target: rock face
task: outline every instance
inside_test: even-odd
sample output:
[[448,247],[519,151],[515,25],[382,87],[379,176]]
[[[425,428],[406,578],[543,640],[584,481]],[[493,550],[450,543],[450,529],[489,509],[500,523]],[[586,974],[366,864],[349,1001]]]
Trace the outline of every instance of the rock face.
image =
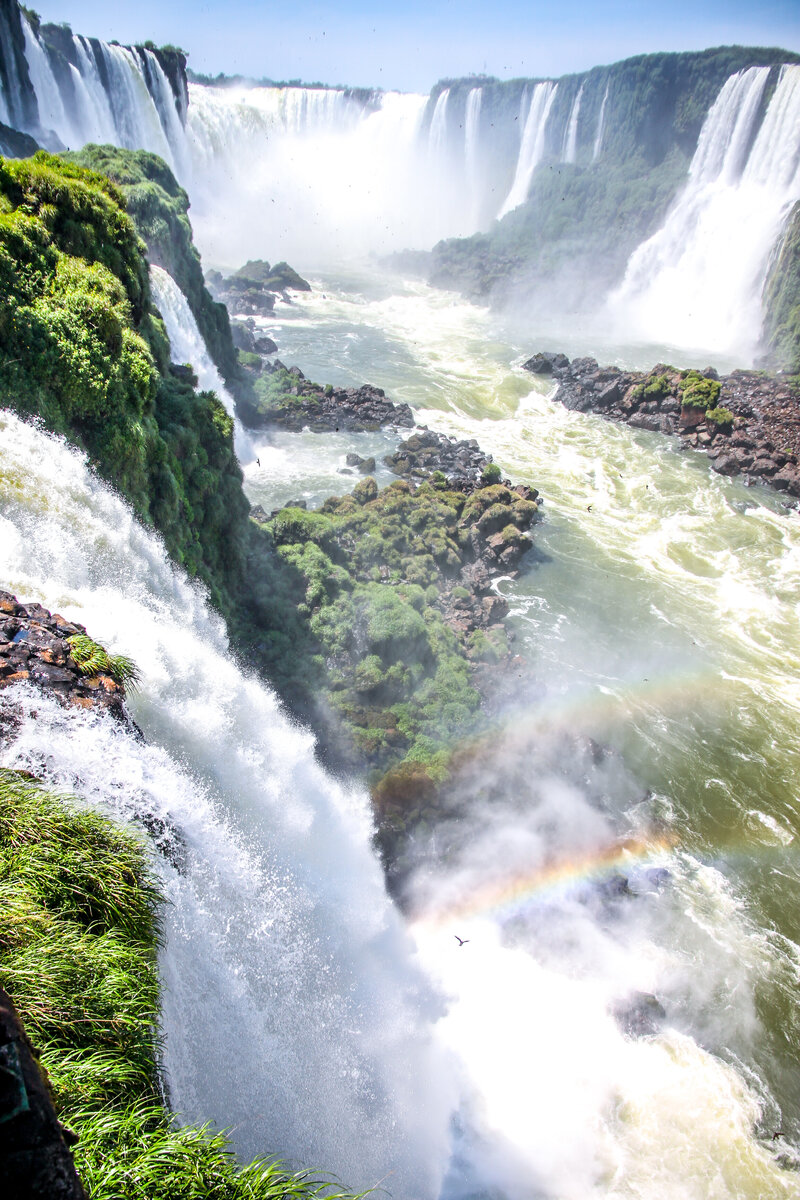
[[277,359],[272,363],[263,364],[260,373],[268,382],[268,391],[254,403],[240,402],[241,417],[248,427],[255,428],[272,425],[291,430],[299,430],[307,427],[317,432],[336,431],[367,431],[390,425],[413,427],[414,417],[408,404],[397,405],[388,400],[383,389],[367,384],[354,388],[337,388],[330,385],[322,386],[307,379],[298,366],[287,367]]
[[124,687],[107,674],[84,675],[72,655],[68,638],[78,635],[87,635],[84,627],[70,622],[35,603],[24,605],[8,592],[0,591],[0,689],[19,682],[29,682],[52,693],[65,705],[111,711],[115,716],[123,718]]
[[86,1194],[77,1176],[65,1136],[75,1141],[75,1135],[64,1130],[58,1121],[36,1053],[26,1036],[10,996],[0,987],[0,1158],[2,1162],[3,1195],[11,1200],[87,1200]]
[[554,398],[573,411],[597,413],[633,426],[680,437],[684,445],[706,451],[715,470],[728,476],[743,475],[748,482],[765,483],[794,497],[800,497],[800,391],[792,380],[759,372],[739,370],[720,378],[711,367],[701,371],[679,371],[662,363],[647,372],[626,372],[614,367],[600,367],[595,359],[586,357],[569,360],[563,354],[539,352],[523,365],[527,370],[540,375],[552,376],[558,386]]

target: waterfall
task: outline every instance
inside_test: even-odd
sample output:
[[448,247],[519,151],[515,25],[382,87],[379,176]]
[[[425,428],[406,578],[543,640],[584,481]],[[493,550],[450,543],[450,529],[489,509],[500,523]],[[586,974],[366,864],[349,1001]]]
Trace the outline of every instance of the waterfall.
[[605,116],[609,90],[609,85],[607,82],[604,92],[598,117],[597,130],[593,147],[592,162],[596,161],[600,154],[602,148],[603,138],[605,130]]
[[231,1127],[242,1155],[275,1152],[316,1169],[327,1168],[356,1189],[376,1185],[389,1174],[396,1196],[436,1196],[447,1151],[450,1086],[429,1031],[439,1009],[413,960],[411,943],[384,891],[382,872],[370,846],[371,824],[366,796],[335,784],[315,762],[311,737],[288,721],[270,690],[238,671],[227,651],[221,623],[208,609],[199,591],[171,566],[157,537],[143,530],[115,494],[93,476],[77,451],[0,411],[4,455],[0,486],[0,585],[83,622],[107,647],[132,653],[142,673],[142,688],[129,702],[145,742],[106,717],[66,710],[24,685],[0,696],[23,716],[15,741],[0,752],[2,765],[27,767],[121,820],[137,818],[162,831],[174,853],[155,861],[168,897],[165,946],[162,954],[164,1058],[171,1103],[183,1119]]
[[[432,245],[443,236],[473,233],[476,214],[475,198],[464,185],[464,151],[456,159],[447,148],[451,112],[446,91],[440,94],[427,125],[428,96],[388,92],[374,95],[366,105],[347,92],[326,89],[272,88],[217,88],[191,84],[187,129],[191,166],[192,223],[205,255],[212,261],[232,268],[255,256],[287,259],[299,268],[336,265],[368,252],[385,252]],[[239,218],[232,222],[227,211],[234,205]]]
[[535,168],[544,154],[546,125],[557,89],[557,84],[549,81],[536,84],[534,89],[524,126],[514,178],[511,188],[498,214],[500,219],[526,200]]
[[[182,178],[188,174],[187,146],[182,122],[172,89],[155,53],[143,48],[132,49],[69,35],[68,57],[60,56],[61,82],[54,66],[55,54],[35,31],[23,13],[21,20],[27,66],[38,105],[38,123],[22,119],[18,97],[4,97],[17,127],[56,147],[78,148],[88,142],[108,142],[132,149],[143,148],[161,155]],[[2,53],[7,64],[15,63],[5,22],[0,27]],[[16,80],[17,94],[22,85]]]
[[447,149],[447,107],[450,93],[448,89],[442,89],[437,98],[431,120],[428,139],[428,155],[436,163],[440,162]]
[[770,69],[753,67],[728,78],[705,121],[690,168],[688,183],[670,211],[661,229],[633,252],[622,283],[609,299],[610,311],[621,326],[643,337],[701,351],[731,352],[744,362],[755,352],[760,328],[760,297],[770,255],[790,205],[800,197],[800,66],[784,66],[760,127],[756,128]]
[[59,149],[58,142],[68,147],[73,147],[79,142],[79,137],[69,116],[46,52],[37,39],[27,19],[23,15],[22,24],[25,41],[25,53],[32,85],[36,94],[39,111],[40,128],[46,139],[49,132],[55,133],[56,143],[52,148]]
[[571,108],[564,140],[562,155],[562,161],[566,163],[575,163],[577,155],[577,142],[578,124],[584,87],[582,82]]
[[255,455],[250,438],[235,415],[234,401],[210,356],[186,297],[168,272],[158,266],[150,265],[150,279],[153,298],[164,320],[170,341],[172,362],[190,364],[197,378],[199,389],[215,392],[234,421],[234,443],[237,456],[243,465],[253,460]]
[[16,128],[23,129],[27,127],[26,123],[23,98],[24,92],[24,84],[20,76],[13,34],[8,18],[9,10],[4,6],[0,11],[0,57],[2,64],[0,71],[0,118],[5,123]]
[[467,96],[465,112],[465,172],[468,193],[472,200],[473,224],[477,228],[480,219],[481,205],[481,176],[479,155],[480,133],[480,117],[482,101],[482,88],[471,88]]

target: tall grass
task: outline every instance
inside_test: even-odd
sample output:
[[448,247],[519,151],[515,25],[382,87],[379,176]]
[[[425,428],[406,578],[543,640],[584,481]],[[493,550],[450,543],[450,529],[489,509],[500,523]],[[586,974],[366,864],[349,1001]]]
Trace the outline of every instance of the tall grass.
[[60,1119],[79,1135],[74,1162],[94,1200],[310,1200],[317,1196],[335,1200],[343,1193],[328,1180],[304,1172],[291,1172],[275,1160],[260,1160],[243,1167],[237,1163],[225,1136],[208,1128],[177,1127],[162,1102],[158,1082],[158,985],[157,964],[162,898],[149,866],[147,843],[100,815],[53,794],[22,774],[0,768],[0,982],[11,996],[49,1076]]

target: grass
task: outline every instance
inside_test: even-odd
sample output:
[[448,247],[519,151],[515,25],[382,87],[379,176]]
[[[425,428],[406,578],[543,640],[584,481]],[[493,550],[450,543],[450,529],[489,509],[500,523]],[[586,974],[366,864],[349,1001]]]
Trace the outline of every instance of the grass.
[[226,1135],[205,1128],[177,1127],[162,1101],[158,1076],[158,951],[163,898],[151,869],[146,841],[102,816],[54,794],[19,772],[0,769],[0,983],[10,994],[48,1074],[60,1119],[80,1136],[75,1151],[76,1167],[93,1200],[290,1200],[336,1199],[344,1195],[336,1184],[305,1171],[292,1172],[271,1158],[243,1166],[237,1163]]

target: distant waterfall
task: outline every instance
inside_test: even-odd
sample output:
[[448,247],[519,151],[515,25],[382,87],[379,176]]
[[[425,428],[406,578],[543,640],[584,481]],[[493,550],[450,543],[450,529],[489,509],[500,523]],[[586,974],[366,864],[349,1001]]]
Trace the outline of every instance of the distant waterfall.
[[428,152],[430,157],[435,160],[439,159],[446,149],[447,129],[447,110],[449,95],[449,89],[444,89],[437,98],[431,121],[428,140]]
[[564,141],[562,160],[566,163],[575,163],[577,156],[577,143],[578,125],[584,88],[584,84],[582,82],[571,108]]
[[754,67],[734,75],[725,83],[703,126],[686,185],[660,230],[633,253],[621,287],[609,298],[611,309],[624,328],[683,347],[735,352],[740,361],[754,353],[760,327],[760,295],[770,255],[789,207],[800,195],[800,66],[784,66],[760,128],[755,129],[770,69]]
[[152,265],[150,269],[151,291],[155,302],[164,320],[170,341],[172,362],[190,364],[198,379],[200,390],[214,391],[234,421],[234,439],[237,456],[243,464],[253,460],[254,454],[249,437],[235,416],[234,401],[210,356],[185,296],[172,277],[162,268]]
[[481,194],[480,159],[479,155],[480,137],[480,117],[482,102],[482,88],[471,88],[467,97],[465,113],[465,173],[468,192],[473,202],[473,224],[477,227],[480,218]]
[[604,92],[599,113],[596,134],[593,147],[592,162],[596,161],[600,154],[602,148],[603,138],[605,130],[605,116],[609,90],[609,85],[607,82]]
[[498,215],[500,219],[526,200],[535,168],[544,154],[546,124],[557,90],[557,84],[546,81],[535,85],[523,131],[514,179],[507,197]]

